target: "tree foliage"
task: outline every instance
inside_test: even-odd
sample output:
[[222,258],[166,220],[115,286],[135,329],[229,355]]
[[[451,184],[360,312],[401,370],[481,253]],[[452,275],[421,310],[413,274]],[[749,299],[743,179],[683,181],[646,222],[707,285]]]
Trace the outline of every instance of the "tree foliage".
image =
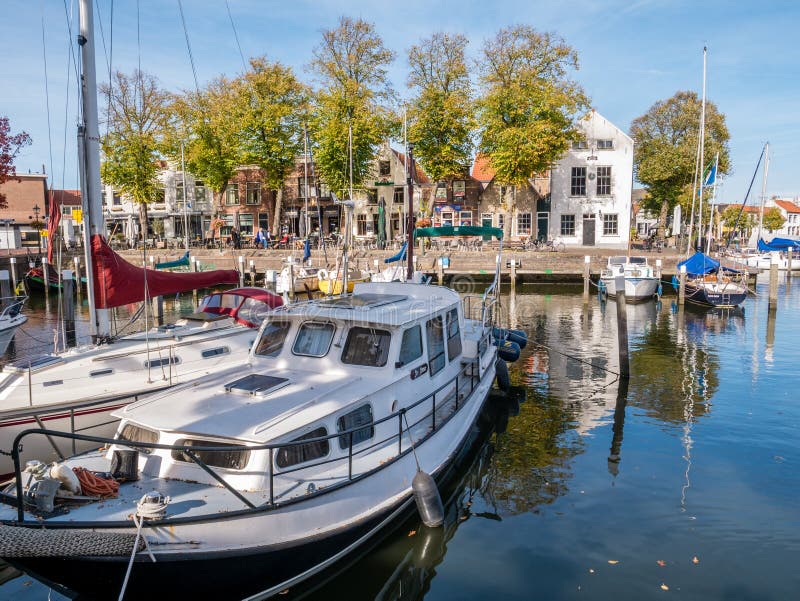
[[762,225],[764,229],[773,232],[781,229],[786,221],[781,212],[777,207],[771,207],[764,210]]
[[[14,165],[14,161],[23,147],[31,144],[31,138],[25,131],[12,135],[9,118],[4,116],[0,118],[0,184],[14,178],[16,171]],[[7,197],[0,191],[0,208],[7,208]]]
[[[643,202],[645,207],[665,216],[682,198],[687,209],[691,206],[691,189],[694,176],[700,130],[701,100],[695,92],[679,91],[669,99],[656,102],[647,112],[634,120],[631,126],[631,133],[635,143],[634,170],[636,178],[648,188],[648,196]],[[729,135],[724,116],[712,102],[707,101],[705,119],[704,170],[719,155],[717,178],[729,172],[730,164],[728,143]]]
[[485,42],[478,65],[482,94],[478,102],[478,117],[480,132],[480,150],[488,156],[499,183],[517,186],[525,185],[532,175],[546,170],[567,151],[569,143],[579,137],[575,122],[589,109],[589,100],[580,86],[569,78],[571,72],[578,69],[578,54],[558,36],[551,33],[541,33],[526,25],[517,25],[499,30],[495,37]]
[[141,226],[143,234],[147,231],[147,204],[153,201],[160,186],[157,179],[159,169],[158,160],[162,155],[164,136],[168,121],[169,94],[161,88],[156,78],[150,74],[137,70],[128,75],[118,71],[113,75],[112,85],[101,85],[101,93],[106,97],[107,133],[102,142],[103,160],[101,174],[103,180],[134,200],[139,205]]
[[440,32],[422,40],[408,51],[408,58],[411,71],[407,82],[414,94],[409,111],[409,126],[408,137],[414,144],[416,156],[426,173],[436,181],[463,174],[470,164],[473,148],[472,136],[475,126],[472,92],[465,56],[465,51],[468,41],[465,36],[458,34],[453,35]]
[[238,107],[237,118],[241,128],[242,149],[246,163],[257,164],[265,170],[267,187],[276,192],[276,199],[273,228],[278,231],[283,187],[286,179],[294,167],[296,158],[304,150],[303,125],[308,116],[308,90],[296,77],[291,68],[263,57],[251,59],[249,71],[236,82]]
[[177,120],[170,134],[170,155],[176,158],[180,155],[180,143],[184,143],[184,154],[187,170],[203,179],[213,192],[217,209],[222,205],[222,196],[242,159],[241,128],[234,116],[237,106],[237,97],[235,86],[224,76],[212,81],[199,91],[186,91],[174,98],[172,108]]
[[340,194],[349,187],[348,127],[352,127],[353,183],[357,186],[363,183],[369,173],[376,151],[389,132],[392,124],[392,115],[380,104],[391,98],[392,92],[386,69],[394,58],[394,53],[387,49],[372,24],[360,19],[341,17],[336,28],[323,31],[323,41],[314,49],[311,68],[321,84],[314,96],[314,116],[311,121],[316,149],[315,159],[321,176],[332,190]]

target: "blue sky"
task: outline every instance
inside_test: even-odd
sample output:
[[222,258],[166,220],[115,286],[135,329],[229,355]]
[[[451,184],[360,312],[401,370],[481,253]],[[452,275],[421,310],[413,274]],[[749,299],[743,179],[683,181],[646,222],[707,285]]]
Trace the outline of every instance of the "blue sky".
[[[378,2],[374,1],[228,0],[245,57],[262,54],[295,67],[302,78],[311,80],[305,68],[323,29],[333,27],[341,14],[368,19],[397,56],[390,73],[396,90],[405,94],[406,49],[434,31],[461,32],[470,39],[470,54],[476,57],[483,40],[508,24],[526,23],[539,30],[557,32],[579,52],[581,69],[576,75],[598,111],[627,132],[632,121],[656,102],[684,89],[700,91],[702,80],[702,47],[708,45],[708,96],[726,115],[731,135],[732,172],[719,189],[722,203],[742,201],[764,142],[769,141],[772,149],[767,194],[794,197],[800,195],[796,164],[800,155],[800,124],[798,117],[800,86],[799,4],[790,1],[580,0],[562,2],[483,0]],[[6,83],[0,91],[0,113],[11,117],[12,131],[27,130],[35,141],[17,160],[19,172],[39,171],[45,163],[54,187],[77,187],[75,148],[76,99],[74,66],[67,82],[67,10],[77,11],[76,0],[4,0],[4,37],[7,42],[0,60]],[[143,69],[156,75],[164,87],[175,90],[194,87],[177,0],[139,0],[141,52],[137,43],[136,0],[114,0],[113,68],[130,72],[140,60]],[[224,0],[182,0],[200,84],[220,74],[234,75],[243,69]],[[52,170],[49,149],[42,35],[42,19],[45,27],[52,147]],[[96,0],[108,47],[111,0]],[[98,38],[97,71],[107,71],[103,46]],[[761,192],[760,174],[752,190],[756,198]]]

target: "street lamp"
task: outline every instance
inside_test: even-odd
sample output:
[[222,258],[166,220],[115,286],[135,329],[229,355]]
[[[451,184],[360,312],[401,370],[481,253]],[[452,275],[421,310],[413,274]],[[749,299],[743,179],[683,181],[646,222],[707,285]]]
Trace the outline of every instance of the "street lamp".
[[38,204],[34,204],[32,208],[34,215],[34,220],[37,225],[37,240],[38,252],[41,256],[41,225],[39,222],[39,214],[41,210]]

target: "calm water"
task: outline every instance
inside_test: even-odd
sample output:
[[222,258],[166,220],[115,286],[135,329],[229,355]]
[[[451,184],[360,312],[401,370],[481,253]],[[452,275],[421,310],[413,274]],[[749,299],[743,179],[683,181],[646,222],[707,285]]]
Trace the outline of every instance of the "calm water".
[[[326,580],[278,598],[342,599],[661,599],[780,600],[800,597],[800,481],[800,410],[797,392],[800,388],[800,277],[787,285],[782,281],[777,318],[768,320],[765,282],[758,284],[759,297],[748,299],[743,312],[678,311],[672,304],[674,297],[628,308],[631,376],[627,389],[617,380],[616,307],[612,301],[603,308],[594,297],[585,309],[577,288],[524,287],[515,297],[503,299],[512,321],[542,346],[530,344],[511,371],[518,401],[493,402],[481,421],[479,444],[445,492],[448,519],[444,528],[429,532],[413,518],[399,525],[384,542]],[[39,303],[15,348],[20,356],[52,343],[54,326]],[[50,591],[32,578],[6,570],[9,581],[0,586],[1,599],[45,600]],[[190,296],[174,308],[191,309]]]

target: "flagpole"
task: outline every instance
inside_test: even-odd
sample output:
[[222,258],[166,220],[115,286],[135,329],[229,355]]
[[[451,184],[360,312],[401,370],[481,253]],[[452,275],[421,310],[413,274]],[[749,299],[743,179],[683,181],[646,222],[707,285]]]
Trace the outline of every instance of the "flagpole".
[[758,246],[758,242],[762,236],[763,218],[766,196],[766,190],[769,165],[769,141],[765,145],[765,160],[762,181],[762,189],[758,227],[758,235],[756,239],[756,249]]

